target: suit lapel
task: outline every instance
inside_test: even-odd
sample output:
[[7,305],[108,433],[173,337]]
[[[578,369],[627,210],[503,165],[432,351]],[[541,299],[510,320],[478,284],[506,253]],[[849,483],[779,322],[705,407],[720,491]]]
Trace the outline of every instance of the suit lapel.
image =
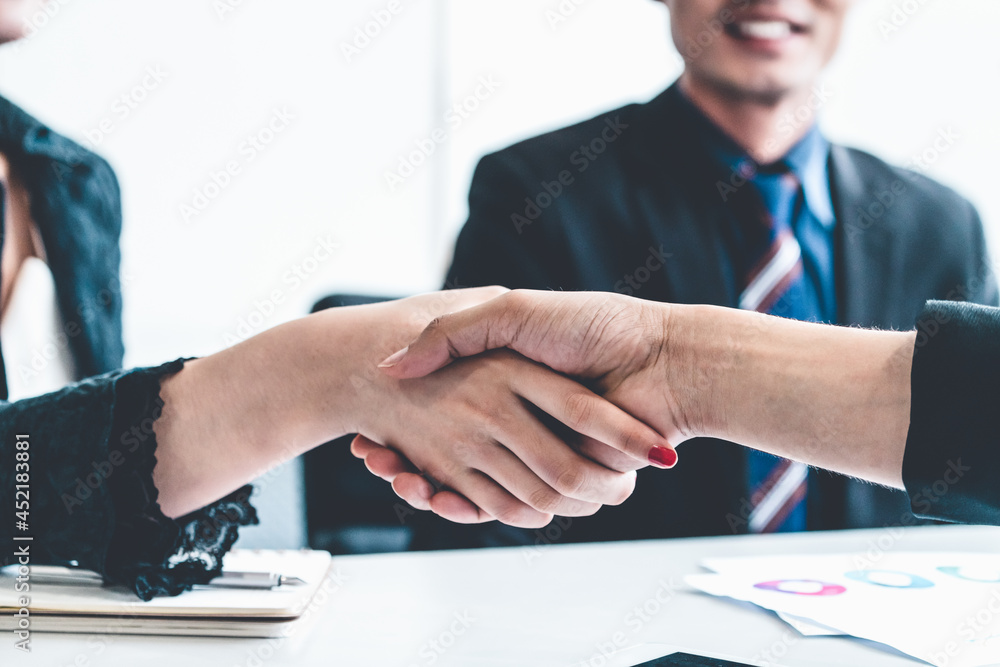
[[830,158],[831,189],[837,222],[837,292],[841,325],[883,326],[893,306],[891,295],[894,277],[899,275],[895,265],[897,258],[891,251],[892,233],[890,224],[892,211],[881,203],[874,188],[863,179],[849,151],[841,146],[832,146]]
[[673,254],[668,266],[667,276],[673,301],[679,303],[733,306],[737,304],[736,288],[731,259],[725,255],[720,229],[728,222],[727,211],[721,206],[694,206],[675,197],[672,201],[651,203],[651,211],[657,211],[662,217],[652,229],[653,237]]
[[[850,151],[842,146],[832,146],[829,160],[831,188],[837,223],[836,238],[837,293],[840,325],[890,326],[896,309],[893,287],[899,273],[897,253],[893,253],[892,210],[884,206],[878,196],[881,186],[863,178]],[[810,475],[809,492],[809,529],[831,529],[864,524],[864,520],[856,521],[861,510],[877,514],[877,508],[885,506],[884,493],[874,487],[857,483],[837,475]]]
[[642,185],[637,191],[637,211],[643,227],[655,246],[661,246],[670,255],[663,272],[665,298],[673,302],[721,305],[736,305],[731,261],[725,256],[721,231],[729,216],[716,187],[712,167],[702,149],[694,144],[681,116],[676,84],[641,109],[638,129],[630,136],[629,148],[639,168],[638,178]]
[[[736,306],[738,298],[730,259],[725,253],[722,231],[732,220],[712,180],[706,178],[712,169],[699,147],[694,146],[679,117],[677,91],[671,88],[641,109],[640,127],[628,144],[641,169],[645,186],[638,191],[637,211],[653,242],[671,254],[663,272],[670,301],[681,303],[701,303]],[[875,187],[863,179],[851,154],[844,146],[831,146],[830,165],[831,192],[837,221],[836,252],[837,297],[840,323],[884,327],[893,310],[893,289],[898,271],[898,258],[891,251],[893,210],[882,205]]]

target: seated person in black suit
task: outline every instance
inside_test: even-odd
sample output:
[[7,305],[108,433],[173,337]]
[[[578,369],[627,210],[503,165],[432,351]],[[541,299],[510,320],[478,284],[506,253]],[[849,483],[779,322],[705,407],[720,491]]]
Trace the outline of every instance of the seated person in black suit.
[[[512,288],[615,291],[655,301],[731,306],[798,319],[879,328],[909,328],[927,299],[962,300],[995,306],[998,296],[978,214],[965,198],[917,173],[897,168],[861,151],[829,143],[815,126],[815,115],[828,96],[819,77],[837,48],[850,1],[663,0],[670,12],[672,39],[687,63],[679,81],[649,103],[630,105],[483,157],[475,173],[469,197],[469,218],[459,238],[447,280],[449,286],[503,285]],[[685,474],[651,480],[642,470],[635,495],[623,505],[537,533],[494,527],[454,527],[422,516],[414,546],[431,548],[523,543],[631,539],[893,525],[912,521],[905,495],[742,450],[728,442],[705,439],[684,458]],[[652,517],[642,509],[651,506],[675,508]],[[824,438],[836,442],[838,425],[829,423]]]

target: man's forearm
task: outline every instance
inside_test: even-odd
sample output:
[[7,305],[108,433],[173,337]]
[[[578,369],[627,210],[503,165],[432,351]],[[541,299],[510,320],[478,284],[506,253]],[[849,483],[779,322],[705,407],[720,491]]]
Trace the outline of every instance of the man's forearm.
[[901,489],[901,472],[910,415],[910,376],[915,334],[863,330],[803,323],[775,317],[708,306],[670,306],[668,385],[690,389],[684,401],[696,434],[723,438],[760,450]]

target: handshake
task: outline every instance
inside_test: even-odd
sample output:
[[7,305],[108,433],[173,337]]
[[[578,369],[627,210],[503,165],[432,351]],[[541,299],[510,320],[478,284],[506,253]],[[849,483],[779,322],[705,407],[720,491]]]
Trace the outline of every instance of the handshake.
[[[554,515],[583,516],[625,501],[634,490],[636,469],[649,465],[671,469],[678,463],[677,446],[694,437],[711,436],[902,489],[902,458],[909,422],[909,374],[913,351],[913,333],[876,332],[803,323],[755,313],[715,307],[655,303],[610,293],[504,292],[491,289],[453,291],[459,310],[433,319],[409,345],[380,362],[369,391],[359,392],[367,417],[359,419],[351,451],[411,505],[463,524],[494,520],[527,529],[546,525]],[[832,420],[839,425],[837,447],[818,447],[818,431]],[[444,296],[427,295],[385,306],[421,311],[422,300]]]

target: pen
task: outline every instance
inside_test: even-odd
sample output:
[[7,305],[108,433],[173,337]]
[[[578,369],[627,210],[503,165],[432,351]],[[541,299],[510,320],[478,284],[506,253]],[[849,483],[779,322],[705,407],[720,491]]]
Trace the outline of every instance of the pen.
[[275,573],[253,572],[239,572],[223,571],[222,575],[211,580],[207,585],[213,587],[261,589],[269,589],[285,585],[296,586],[303,585],[307,582],[297,577],[291,577]]
[[[303,586],[306,582],[300,578],[268,572],[223,571],[223,573],[206,584],[198,585],[213,588],[271,589],[282,586]],[[85,585],[98,586],[102,584],[101,576],[89,571],[54,567],[41,566],[32,569],[31,581],[38,584],[59,585]]]

